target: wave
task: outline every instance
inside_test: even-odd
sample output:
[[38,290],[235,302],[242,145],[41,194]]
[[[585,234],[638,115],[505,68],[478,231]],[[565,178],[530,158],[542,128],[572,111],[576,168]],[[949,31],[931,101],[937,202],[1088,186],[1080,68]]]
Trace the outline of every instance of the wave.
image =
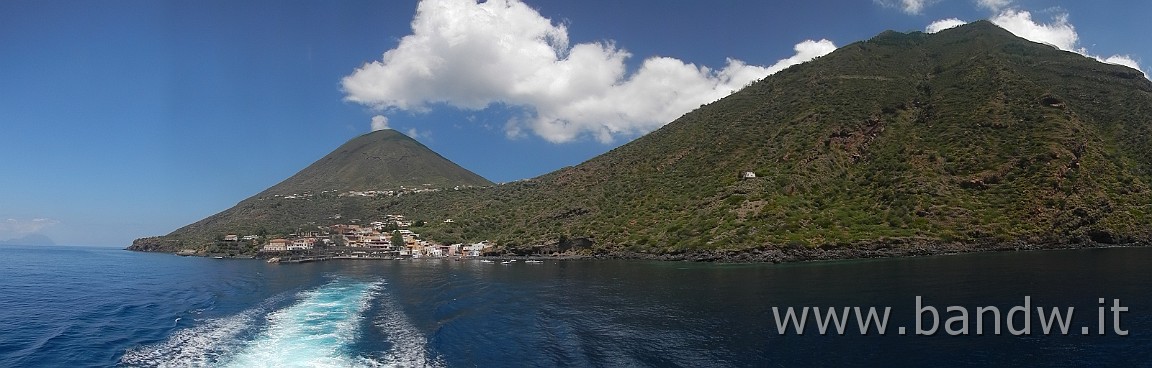
[[268,306],[274,304],[279,298],[273,298],[266,301],[259,306],[229,317],[206,320],[195,326],[176,331],[164,342],[128,350],[119,361],[122,366],[135,367],[201,367],[214,366],[220,358],[231,354],[237,347],[237,337],[252,331],[256,325],[255,321],[258,316],[265,314]]
[[378,362],[378,366],[391,367],[444,367],[444,363],[440,358],[429,358],[427,346],[428,339],[415,327],[392,298],[386,297],[378,301],[381,308],[381,312],[374,321],[374,325],[385,335],[391,345],[390,349],[384,353],[383,361]]
[[368,359],[357,356],[353,348],[359,336],[359,327],[369,303],[381,287],[383,282],[352,282],[338,280],[314,290],[301,293],[300,301],[291,306],[268,314],[268,327],[244,345],[242,349],[223,363],[224,367],[249,367],[330,366],[349,367],[374,365]]
[[[384,281],[366,282],[337,279],[315,289],[301,292],[296,297],[296,302],[279,310],[269,311],[268,306],[279,304],[273,297],[259,306],[226,318],[206,320],[192,327],[176,331],[164,342],[127,351],[120,361],[122,366],[177,367],[413,367],[444,366],[440,359],[430,359],[427,352],[427,339],[411,322],[391,297],[381,297]],[[389,343],[387,351],[369,355],[356,351],[366,313],[375,300],[380,313],[371,321]]]

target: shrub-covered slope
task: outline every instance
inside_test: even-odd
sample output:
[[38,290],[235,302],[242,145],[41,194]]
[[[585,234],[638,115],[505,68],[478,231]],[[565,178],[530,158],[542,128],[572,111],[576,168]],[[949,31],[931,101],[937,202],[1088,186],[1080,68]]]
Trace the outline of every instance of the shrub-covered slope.
[[[846,245],[895,238],[966,242],[987,241],[1072,242],[1086,239],[1113,242],[1147,238],[1152,226],[1152,148],[1152,84],[1138,71],[1024,40],[985,21],[932,34],[886,32],[869,40],[848,45],[820,59],[785,70],[713,104],[698,109],[652,133],[576,167],[569,167],[497,194],[499,211],[485,211],[475,227],[489,227],[507,243],[540,243],[566,238],[591,237],[604,248],[659,252],[717,248],[734,249],[779,246]],[[756,173],[756,179],[739,179],[744,170]]]
[[440,189],[493,185],[490,181],[455,164],[413,139],[393,130],[381,130],[356,137],[291,177],[229,209],[179,229],[164,237],[138,239],[129,249],[169,251],[204,248],[225,234],[261,234],[284,235],[300,230],[314,230],[317,224],[334,221],[335,214],[347,213],[356,216],[368,202],[367,197],[348,195],[352,192]]
[[[777,248],[848,247],[896,241],[963,244],[998,242],[1071,243],[1089,240],[1108,243],[1149,239],[1152,234],[1152,84],[1138,71],[1024,40],[988,22],[978,22],[933,34],[885,32],[869,40],[847,45],[824,57],[785,70],[682,117],[660,129],[584,163],[529,180],[494,187],[330,204],[282,201],[287,210],[352,213],[366,218],[395,212],[430,220],[424,234],[443,241],[495,240],[510,248],[584,238],[593,240],[593,250],[660,253]],[[742,172],[755,172],[756,178],[741,179]],[[437,220],[452,218],[450,225]]]

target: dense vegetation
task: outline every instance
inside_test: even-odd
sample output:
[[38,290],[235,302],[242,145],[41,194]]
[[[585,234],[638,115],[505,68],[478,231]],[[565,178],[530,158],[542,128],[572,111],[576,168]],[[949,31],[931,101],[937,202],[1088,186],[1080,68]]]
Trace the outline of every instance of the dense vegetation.
[[[789,68],[680,118],[658,130],[582,164],[532,179],[493,187],[372,199],[246,201],[225,212],[228,226],[263,224],[273,227],[311,226],[336,213],[365,219],[395,212],[429,221],[425,235],[446,242],[491,239],[508,248],[591,238],[594,252],[670,253],[775,248],[846,248],[893,241],[968,244],[992,242],[1058,243],[1147,241],[1152,235],[1152,84],[1140,72],[1021,39],[987,22],[978,22],[933,34],[885,32],[871,39],[845,46],[820,59]],[[165,239],[188,241],[190,232],[180,230]],[[756,172],[756,179],[740,179],[744,171]],[[215,232],[229,231],[226,226],[209,226]]]

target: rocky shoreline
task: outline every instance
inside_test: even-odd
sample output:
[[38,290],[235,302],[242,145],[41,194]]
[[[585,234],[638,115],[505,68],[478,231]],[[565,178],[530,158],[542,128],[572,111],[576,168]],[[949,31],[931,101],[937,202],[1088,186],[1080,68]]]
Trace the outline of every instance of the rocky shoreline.
[[619,251],[597,254],[587,257],[595,259],[626,259],[728,263],[781,263],[882,258],[913,257],[984,252],[1027,251],[1097,248],[1130,247],[1152,246],[1152,242],[1144,241],[1116,244],[1087,241],[1074,243],[1025,243],[1021,242],[972,244],[936,242],[912,242],[895,244],[889,243],[879,244],[869,247],[830,247],[808,248],[804,247],[784,248],[761,248],[742,250],[712,250],[675,253],[646,253],[626,251]]
[[[569,249],[564,252],[555,252],[540,254],[519,254],[514,252],[490,253],[477,259],[561,260],[574,259],[609,260],[640,260],[733,263],[783,263],[861,259],[910,257],[986,252],[1021,251],[1152,246],[1152,240],[1132,240],[1125,242],[1100,242],[1089,239],[1073,239],[1069,241],[1032,242],[1024,241],[998,241],[950,242],[928,239],[886,239],[879,241],[853,244],[827,245],[820,247],[802,247],[772,246],[744,249],[724,249],[658,253],[623,250],[596,250],[589,248]],[[135,246],[125,249],[135,251],[171,253],[160,249]],[[217,254],[187,254],[175,253],[180,255],[215,256]],[[253,255],[232,258],[262,258]]]

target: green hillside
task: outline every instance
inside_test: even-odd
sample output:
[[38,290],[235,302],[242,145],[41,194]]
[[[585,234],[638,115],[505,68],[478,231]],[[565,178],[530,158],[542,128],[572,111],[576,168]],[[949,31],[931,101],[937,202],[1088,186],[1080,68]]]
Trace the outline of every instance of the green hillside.
[[331,191],[363,191],[425,186],[442,188],[465,185],[472,186],[482,186],[493,185],[487,179],[460,167],[416,141],[394,130],[387,129],[362,135],[349,141],[296,174],[261,193],[257,196],[286,195],[308,192]]
[[[959,249],[996,244],[1064,244],[1148,241],[1152,235],[1152,83],[1138,71],[1024,40],[988,22],[978,22],[933,34],[885,32],[869,40],[847,45],[824,57],[785,70],[686,115],[653,132],[587,162],[533,179],[490,188],[428,193],[381,200],[324,204],[280,201],[301,211],[341,211],[366,217],[395,213],[432,220],[453,218],[451,225],[435,221],[423,233],[443,241],[492,239],[511,250],[524,251],[537,244],[568,244],[570,239],[590,239],[593,253],[627,252],[657,254],[778,249],[852,249],[896,246]],[[756,178],[740,179],[742,172],[755,172]]]
[[[471,221],[457,232],[495,237],[505,244],[535,244],[582,237],[593,238],[601,251],[628,250],[651,253],[773,247],[838,247],[893,242],[985,244],[990,242],[1067,243],[1084,241],[1121,242],[1149,239],[1152,208],[1152,153],[1147,143],[1152,137],[1152,84],[1137,71],[1020,39],[986,21],[933,34],[886,32],[872,39],[848,45],[820,59],[785,70],[724,99],[697,110],[648,135],[580,165],[558,171],[529,182],[512,184],[478,197],[476,206],[453,209]],[[742,171],[756,172],[757,179],[740,180]],[[417,205],[399,202],[394,210],[414,209]]]
[[197,222],[181,228],[166,236],[140,239],[129,249],[166,251],[203,248],[225,234],[256,234],[261,233],[285,235],[303,229],[314,230],[317,223],[330,224],[338,214],[346,213],[353,219],[375,199],[389,195],[373,193],[389,191],[402,194],[428,190],[452,190],[459,187],[468,188],[494,185],[490,181],[451,162],[415,140],[394,130],[381,130],[356,137],[289,178],[233,207]]

